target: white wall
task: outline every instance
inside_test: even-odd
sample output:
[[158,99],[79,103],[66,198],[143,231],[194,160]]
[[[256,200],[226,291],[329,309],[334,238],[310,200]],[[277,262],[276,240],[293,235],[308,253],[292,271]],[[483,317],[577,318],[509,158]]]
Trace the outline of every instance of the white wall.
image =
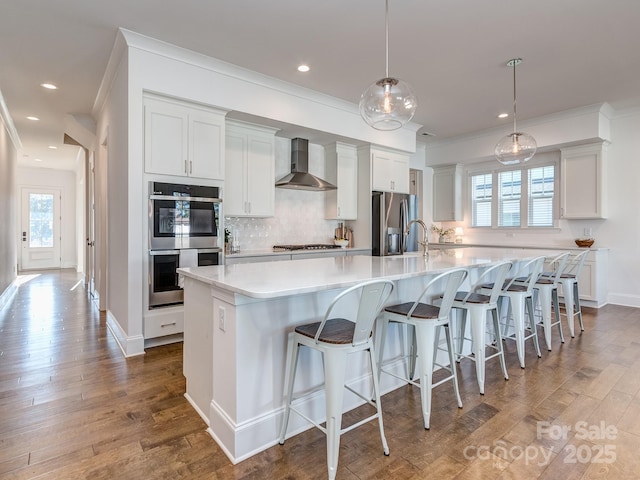
[[[51,169],[18,167],[16,173],[17,195],[20,195],[21,190],[26,187],[49,187],[60,189],[62,197],[61,206],[61,268],[76,268],[78,255],[76,229],[76,183],[75,172]],[[16,206],[18,218],[21,218],[19,201]],[[19,237],[17,230],[14,234]]]
[[608,218],[599,225],[595,235],[599,244],[610,247],[609,258],[609,302],[619,304],[640,307],[640,222],[640,142],[640,110],[624,112],[612,119],[612,142],[609,148],[609,160],[607,176],[608,186]]
[[76,239],[77,263],[76,268],[78,272],[85,273],[86,233],[86,224],[85,220],[86,204],[86,190],[85,186],[86,172],[86,154],[84,149],[79,149],[76,159],[75,180],[76,201],[75,203]]
[[[0,310],[5,301],[3,295],[9,288],[16,278],[17,272],[16,266],[17,262],[17,242],[13,226],[17,224],[17,208],[15,179],[16,175],[17,149],[6,122],[11,120],[4,116],[6,109],[0,108],[0,225],[4,226],[0,230]],[[0,92],[0,107],[4,106],[4,101]]]

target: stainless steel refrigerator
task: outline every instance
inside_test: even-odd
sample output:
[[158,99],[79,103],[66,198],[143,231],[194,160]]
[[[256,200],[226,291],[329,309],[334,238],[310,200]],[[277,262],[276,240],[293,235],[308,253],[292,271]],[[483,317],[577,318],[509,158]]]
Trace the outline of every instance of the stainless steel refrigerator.
[[406,252],[418,251],[418,224],[413,224],[408,235],[404,235],[405,228],[410,221],[418,218],[418,199],[417,195],[402,194],[390,192],[373,192],[372,193],[372,256],[400,255]]

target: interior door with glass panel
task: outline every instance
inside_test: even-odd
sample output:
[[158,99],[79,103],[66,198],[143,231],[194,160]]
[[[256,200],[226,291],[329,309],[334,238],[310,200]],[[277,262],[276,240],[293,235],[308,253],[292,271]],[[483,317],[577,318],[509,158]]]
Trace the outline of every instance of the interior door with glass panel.
[[21,204],[21,266],[22,270],[57,268],[61,267],[60,254],[61,241],[60,218],[60,203],[61,193],[59,189],[23,188]]

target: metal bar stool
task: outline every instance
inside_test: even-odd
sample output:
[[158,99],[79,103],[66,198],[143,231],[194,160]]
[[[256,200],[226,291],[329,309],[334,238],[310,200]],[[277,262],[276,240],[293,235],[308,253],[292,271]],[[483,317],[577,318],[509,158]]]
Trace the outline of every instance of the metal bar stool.
[[[416,301],[387,306],[384,310],[383,315],[378,318],[376,329],[380,331],[380,343],[378,347],[378,376],[383,371],[388,374],[420,388],[422,410],[425,430],[430,428],[431,403],[432,389],[437,386],[452,379],[458,407],[463,407],[459,391],[452,338],[449,329],[449,317],[454,297],[458,289],[469,273],[464,269],[455,269],[438,275],[429,281]],[[389,321],[409,325],[411,331],[415,330],[415,342],[416,348],[410,355],[410,365],[408,378],[402,377],[382,368],[382,357]],[[439,327],[444,327],[449,358],[449,366],[437,365],[450,371],[450,375],[434,384],[433,379],[433,374],[436,358]],[[440,288],[435,297],[439,297],[442,291],[440,284],[444,284],[444,291],[441,304],[437,306],[422,301],[428,301],[428,295],[436,288]],[[416,354],[418,362],[418,383],[413,374]],[[415,343],[410,339],[409,344]]]
[[[452,308],[461,310],[462,314],[458,326],[458,345],[457,356],[459,361],[462,356],[475,361],[477,380],[480,392],[484,395],[485,371],[485,365],[486,361],[496,356],[500,357],[500,362],[505,380],[509,379],[506,367],[501,337],[497,306],[498,299],[507,274],[511,266],[511,262],[502,262],[485,270],[475,284],[468,292],[462,291],[456,293]],[[489,311],[492,315],[495,344],[491,345],[497,352],[486,357],[485,350],[487,345],[485,339],[487,314]],[[464,340],[471,340],[473,356],[462,355]],[[465,337],[467,311],[470,315],[470,322],[471,338]],[[488,294],[480,293],[482,286],[491,282],[493,283],[493,287]]]
[[[393,289],[393,282],[386,280],[374,280],[361,283],[345,290],[334,298],[321,321],[296,327],[288,336],[287,362],[285,374],[286,396],[286,405],[281,427],[279,443],[284,444],[290,411],[294,411],[325,433],[327,437],[327,463],[329,480],[333,480],[336,475],[339,452],[340,435],[374,419],[378,419],[384,454],[388,455],[389,451],[383,427],[378,379],[372,332],[375,321]],[[297,406],[300,399],[313,395],[315,391],[294,399],[293,394],[300,346],[316,349],[322,353],[324,365],[326,408],[326,428],[308,417]],[[370,359],[375,403],[345,384],[348,354],[367,351]],[[376,408],[376,413],[342,430],[342,412],[344,387]],[[339,304],[342,312],[345,304],[350,305],[355,303],[356,307],[351,313],[350,318],[332,317],[332,312]]]
[[[509,301],[506,320],[503,325],[502,338],[515,340],[521,368],[525,368],[525,341],[532,338],[538,358],[541,355],[534,315],[534,305],[533,300],[535,284],[543,270],[545,257],[540,256],[525,263],[516,269],[513,278],[505,280],[498,302],[498,311],[503,312],[502,304],[505,299]],[[484,284],[482,290],[484,294],[491,291],[495,284]],[[527,330],[525,326],[525,306],[528,314],[530,332],[527,336]],[[510,320],[513,320],[513,334],[509,335]],[[520,279],[519,283],[515,283],[516,279]],[[527,279],[523,282],[522,277]]]
[[[570,252],[565,252],[552,259],[550,263],[554,266],[554,270],[540,276],[536,282],[535,287],[539,301],[546,345],[549,351],[551,351],[551,330],[554,325],[558,326],[561,342],[564,343],[564,338],[561,321],[558,294],[558,285],[569,256]],[[553,322],[551,316],[551,312],[552,304],[555,317]],[[525,282],[527,278],[518,278],[516,282]],[[535,297],[533,303],[537,303]]]
[[587,250],[570,256],[564,269],[560,276],[560,283],[562,287],[562,293],[563,301],[560,306],[564,306],[565,313],[571,337],[575,337],[575,319],[577,316],[581,331],[584,331],[584,327],[579,297],[578,278],[581,272],[589,251]]

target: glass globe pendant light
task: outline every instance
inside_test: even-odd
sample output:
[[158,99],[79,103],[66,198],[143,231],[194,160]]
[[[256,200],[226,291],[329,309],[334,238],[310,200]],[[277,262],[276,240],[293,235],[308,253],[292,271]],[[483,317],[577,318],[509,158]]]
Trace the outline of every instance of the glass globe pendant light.
[[522,132],[518,132],[516,121],[516,66],[523,62],[521,58],[515,58],[507,62],[507,66],[514,68],[513,69],[513,132],[499,140],[495,147],[495,155],[498,161],[505,165],[509,165],[518,164],[529,160],[536,154],[537,146],[535,139],[529,134]]
[[414,93],[410,85],[403,81],[389,76],[388,7],[388,0],[385,0],[385,33],[386,55],[386,66],[385,77],[374,82],[362,93],[359,105],[360,114],[369,125],[378,130],[395,130],[400,128],[411,120],[415,113],[417,106],[417,101]]

